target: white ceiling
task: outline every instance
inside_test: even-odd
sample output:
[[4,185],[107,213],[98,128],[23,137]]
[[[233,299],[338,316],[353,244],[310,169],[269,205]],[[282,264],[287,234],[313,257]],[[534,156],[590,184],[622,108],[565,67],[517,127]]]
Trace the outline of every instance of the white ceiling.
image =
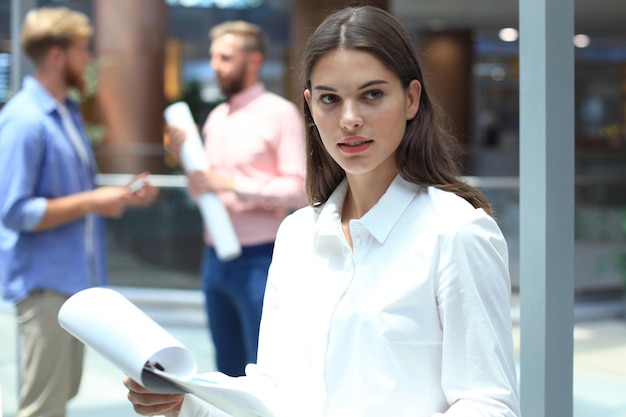
[[[473,29],[485,31],[495,30],[507,26],[518,27],[518,0],[389,0],[391,12],[402,20],[409,29],[428,29],[432,28],[465,29]],[[618,38],[626,43],[626,0],[574,0],[575,8],[575,32],[606,38]],[[10,0],[0,0],[0,40],[9,38],[9,18]],[[278,6],[290,0],[263,0]]]
[[[494,30],[507,26],[518,27],[518,11],[519,5],[517,0],[390,0],[391,11],[394,15],[399,16],[406,25],[413,28],[430,28],[471,29]],[[626,0],[574,0],[575,25],[574,29],[576,33],[585,33],[591,36],[626,38]]]

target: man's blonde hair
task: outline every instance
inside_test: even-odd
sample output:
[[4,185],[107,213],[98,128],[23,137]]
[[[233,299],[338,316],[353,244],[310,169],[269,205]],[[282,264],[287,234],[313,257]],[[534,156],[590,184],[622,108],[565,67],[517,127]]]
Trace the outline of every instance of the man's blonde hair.
[[93,28],[88,17],[83,13],[64,7],[43,7],[29,11],[26,16],[23,24],[21,36],[21,46],[25,53],[36,63],[40,61],[51,47],[58,46],[64,49],[70,46],[72,42],[83,39],[87,39],[91,37],[93,33]]
[[253,52],[251,51],[258,52],[265,56],[266,50],[266,41],[265,36],[261,28],[257,25],[244,21],[227,21],[215,26],[210,30],[209,35],[211,40],[227,34],[232,34],[241,35],[243,38],[242,48],[246,51]]

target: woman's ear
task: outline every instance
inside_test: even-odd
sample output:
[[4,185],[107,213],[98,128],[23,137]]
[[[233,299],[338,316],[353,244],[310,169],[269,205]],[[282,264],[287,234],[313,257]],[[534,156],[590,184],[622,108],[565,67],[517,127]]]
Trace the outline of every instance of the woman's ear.
[[409,120],[413,119],[416,115],[419,109],[420,98],[421,96],[422,87],[421,83],[417,80],[412,80],[409,85],[407,92],[406,119]]
[[311,100],[311,93],[309,89],[305,89],[303,95],[309,109],[312,115]]

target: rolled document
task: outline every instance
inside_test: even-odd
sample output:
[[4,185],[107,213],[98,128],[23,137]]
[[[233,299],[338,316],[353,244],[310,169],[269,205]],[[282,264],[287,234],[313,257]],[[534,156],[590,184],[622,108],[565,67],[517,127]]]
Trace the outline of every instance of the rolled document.
[[145,386],[158,391],[146,377],[143,369],[147,366],[156,367],[182,378],[189,378],[196,373],[196,361],[194,355],[183,345],[121,294],[111,289],[95,287],[77,292],[65,302],[58,313],[58,323],[66,330],[86,345],[91,347],[125,372],[133,379]]
[[[241,247],[234,230],[231,220],[225,207],[213,192],[200,195],[197,202],[206,228],[213,240],[217,256],[222,260],[231,260],[238,257],[241,253]],[[176,102],[165,109],[164,116],[168,125],[177,127],[185,131],[186,139],[180,151],[180,158],[185,170],[189,172],[206,170],[206,161],[203,146],[196,125],[189,108],[185,102]]]

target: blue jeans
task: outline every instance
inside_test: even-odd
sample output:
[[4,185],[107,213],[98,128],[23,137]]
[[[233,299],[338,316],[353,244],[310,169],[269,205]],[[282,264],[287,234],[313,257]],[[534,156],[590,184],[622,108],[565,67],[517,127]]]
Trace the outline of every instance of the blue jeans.
[[205,246],[202,269],[202,286],[205,297],[205,304],[209,328],[215,348],[217,367],[219,371],[231,376],[243,376],[245,367],[249,363],[256,363],[259,328],[268,270],[271,260],[274,242],[242,248],[242,255],[234,260],[224,262],[218,259],[213,248]]

